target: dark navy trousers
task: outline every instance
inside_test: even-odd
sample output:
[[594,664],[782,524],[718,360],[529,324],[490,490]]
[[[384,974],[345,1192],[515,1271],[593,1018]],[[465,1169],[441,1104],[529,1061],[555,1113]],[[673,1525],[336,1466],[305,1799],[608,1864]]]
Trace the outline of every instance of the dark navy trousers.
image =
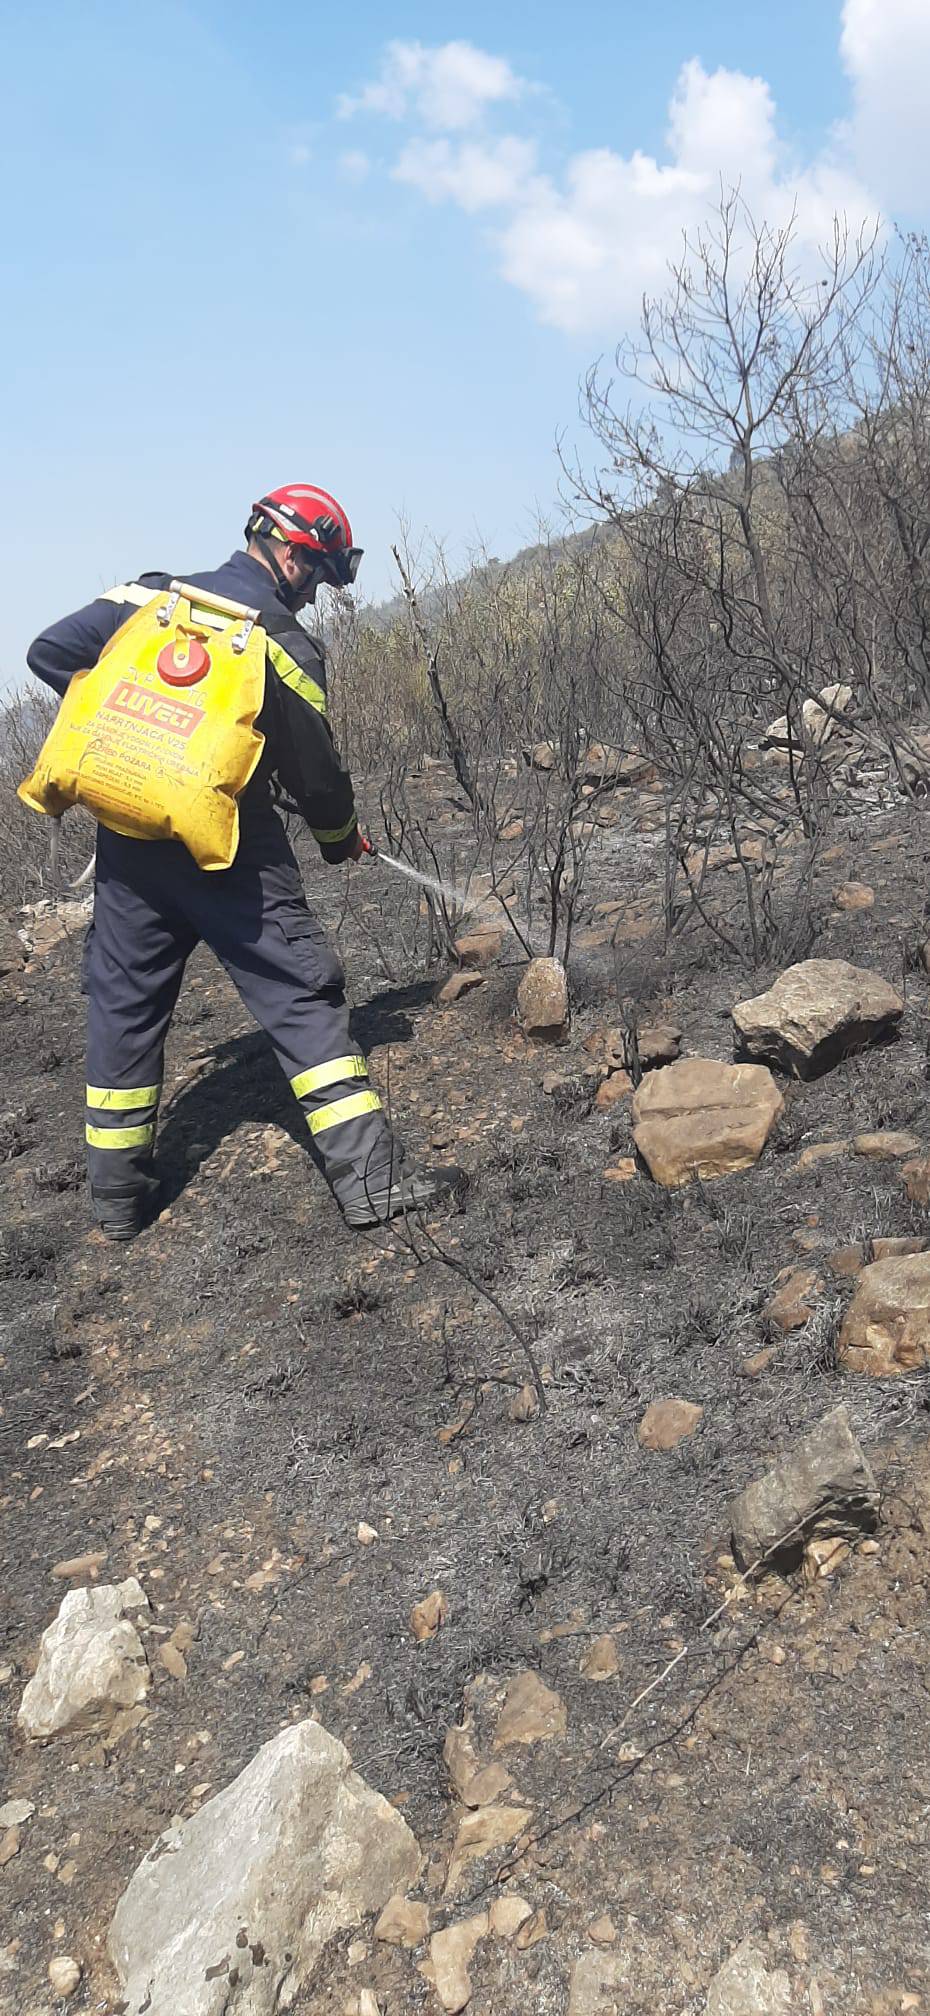
[[97,1196],[120,1196],[153,1189],[152,1159],[163,1074],[164,1044],[188,958],[201,940],[218,956],[251,1014],[266,1032],[306,1117],[313,1148],[333,1192],[342,1203],[398,1172],[401,1156],[369,1078],[366,1060],[350,1037],[343,970],[337,954],[306,902],[300,875],[280,820],[269,806],[261,817],[244,823],[239,852],[230,869],[205,872],[179,842],[134,840],[99,827],[94,912],[85,953],[84,985],[88,1000],[86,1137],[92,1189]]

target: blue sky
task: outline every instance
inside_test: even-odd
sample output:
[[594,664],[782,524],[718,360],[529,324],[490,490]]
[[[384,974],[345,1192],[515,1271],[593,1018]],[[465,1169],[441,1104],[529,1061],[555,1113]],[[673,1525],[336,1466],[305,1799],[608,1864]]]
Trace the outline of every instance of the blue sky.
[[3,387],[5,584],[0,683],[19,683],[25,644],[40,627],[114,581],[153,566],[181,570],[210,565],[235,545],[252,495],[282,480],[317,480],[344,500],[367,556],[360,586],[374,599],[393,590],[389,552],[400,519],[447,542],[454,561],[476,537],[503,555],[532,538],[536,513],[557,504],[556,432],[576,427],[578,377],[633,324],[642,287],[657,284],[685,226],[701,221],[721,176],[741,177],[757,208],[777,219],[798,196],[800,230],[813,245],[834,209],[928,221],[930,10],[926,0],[786,0],[777,9],[726,0],[518,8],[359,5],[339,12],[282,0],[272,9],[213,0],[142,0],[134,9],[105,0],[38,0],[5,21],[8,87],[0,146],[5,209],[0,378]]

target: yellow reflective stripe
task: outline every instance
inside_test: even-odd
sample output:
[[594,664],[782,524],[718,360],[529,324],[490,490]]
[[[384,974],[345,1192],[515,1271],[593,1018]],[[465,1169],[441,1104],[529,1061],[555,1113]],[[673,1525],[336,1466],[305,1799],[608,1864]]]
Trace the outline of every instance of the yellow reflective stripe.
[[295,691],[312,707],[323,716],[327,715],[327,701],[325,693],[306,671],[301,668],[285,649],[271,638],[266,637],[266,649],[274,668],[283,683]]
[[97,599],[104,599],[118,603],[129,603],[141,607],[166,591],[143,587],[137,583],[124,583],[106,591]]
[[158,1103],[161,1089],[159,1085],[125,1089],[108,1088],[86,1085],[86,1103],[93,1108],[126,1111],[152,1106]]
[[354,1078],[368,1078],[367,1060],[362,1055],[354,1054],[331,1060],[319,1066],[308,1069],[290,1081],[292,1091],[299,1100],[307,1093],[324,1089],[331,1085]]
[[149,1146],[153,1143],[155,1134],[155,1122],[133,1127],[108,1129],[87,1125],[85,1129],[86,1143],[96,1148],[113,1150]]
[[314,1135],[368,1113],[381,1110],[381,1100],[375,1092],[368,1090],[353,1094],[327,1105],[308,1115],[309,1128]]
[[351,817],[341,829],[323,829],[311,828],[312,835],[318,843],[333,845],[342,841],[355,831],[357,824],[357,817],[354,811]]

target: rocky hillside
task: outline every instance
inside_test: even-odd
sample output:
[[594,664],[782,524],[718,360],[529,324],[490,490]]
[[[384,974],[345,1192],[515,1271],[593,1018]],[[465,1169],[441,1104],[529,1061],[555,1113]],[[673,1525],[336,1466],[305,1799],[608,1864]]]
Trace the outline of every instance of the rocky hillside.
[[[432,2016],[468,2008],[472,2016],[886,2016],[930,2007],[926,1937],[930,1266],[925,814],[863,786],[816,870],[809,955],[752,968],[701,920],[664,943],[661,796],[648,782],[617,783],[594,836],[571,970],[530,969],[484,879],[453,974],[424,974],[409,957],[417,902],[375,864],[344,875],[307,863],[308,890],[344,943],[360,1035],[405,1137],[420,1156],[461,1161],[471,1184],[460,1216],[359,1237],[344,1230],[311,1166],[285,1084],[217,966],[195,957],[172,1037],[159,1142],[165,1205],[152,1229],[125,1251],[104,1245],[89,1224],[81,1177],[80,905],[17,915],[2,943],[3,1162],[0,1663],[0,2010],[46,2016],[59,2007],[146,2016]],[[719,919],[745,874],[767,866],[757,850],[704,865],[702,909]],[[415,786],[433,832],[454,834],[460,813],[446,772],[432,765]]]

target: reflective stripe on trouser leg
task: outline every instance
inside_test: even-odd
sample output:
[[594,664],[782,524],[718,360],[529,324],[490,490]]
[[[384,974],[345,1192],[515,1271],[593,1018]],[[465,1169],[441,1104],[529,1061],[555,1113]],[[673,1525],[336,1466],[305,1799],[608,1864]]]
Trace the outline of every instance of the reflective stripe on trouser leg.
[[99,1193],[135,1188],[144,1181],[151,1163],[155,1138],[157,1111],[161,1088],[159,1084],[130,1087],[110,1087],[87,1084],[85,1133],[92,1186]]
[[330,1186],[340,1203],[364,1194],[367,1186],[380,1189],[398,1173],[403,1155],[388,1126],[379,1096],[369,1084],[366,1059],[360,1054],[352,1052],[299,1073],[290,1082],[307,1119],[313,1148]]

